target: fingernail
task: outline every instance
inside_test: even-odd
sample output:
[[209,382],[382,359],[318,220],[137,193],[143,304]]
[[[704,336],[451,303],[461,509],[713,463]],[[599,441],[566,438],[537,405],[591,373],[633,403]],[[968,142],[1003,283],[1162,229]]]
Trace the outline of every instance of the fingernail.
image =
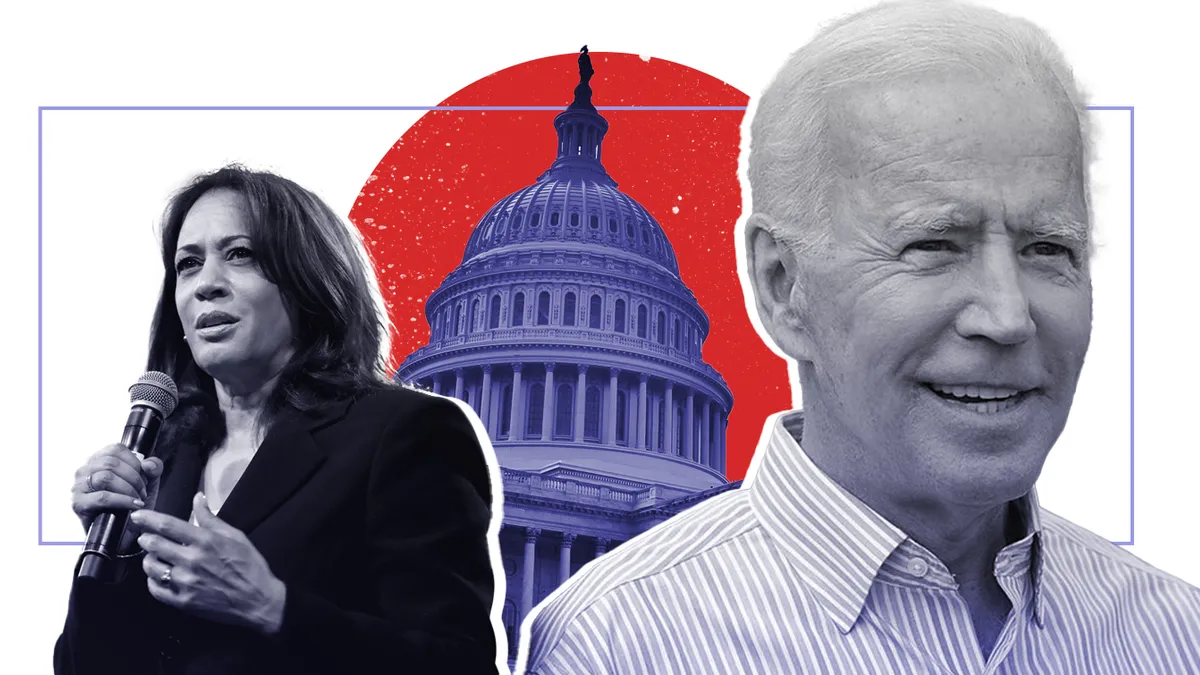
[[135,506],[139,508],[143,508],[146,504],[140,499],[135,499],[134,502],[133,502]]
[[131,513],[130,518],[134,523],[141,524],[143,517],[140,511],[135,511]]

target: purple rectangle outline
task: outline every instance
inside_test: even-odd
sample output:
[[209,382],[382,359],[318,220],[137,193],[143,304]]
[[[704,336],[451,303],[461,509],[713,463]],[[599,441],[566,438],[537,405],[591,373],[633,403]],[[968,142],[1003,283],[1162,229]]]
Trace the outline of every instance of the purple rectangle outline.
[[[561,111],[563,106],[38,106],[38,360],[38,546],[82,546],[84,542],[64,541],[44,541],[43,536],[43,517],[44,503],[42,430],[43,410],[43,234],[42,230],[43,176],[43,111],[436,111]],[[1129,536],[1127,541],[1111,542],[1118,546],[1133,546],[1135,537],[1135,479],[1134,424],[1135,420],[1134,363],[1135,314],[1134,273],[1134,185],[1134,106],[1087,106],[1092,111],[1125,111],[1129,113],[1130,152],[1130,354],[1130,448],[1129,463],[1130,481]],[[596,106],[598,110],[619,111],[745,111],[747,106]]]

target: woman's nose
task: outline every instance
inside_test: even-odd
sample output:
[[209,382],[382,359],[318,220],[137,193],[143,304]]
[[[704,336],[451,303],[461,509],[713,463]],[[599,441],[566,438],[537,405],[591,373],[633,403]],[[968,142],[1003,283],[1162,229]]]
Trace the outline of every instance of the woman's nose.
[[223,296],[228,293],[228,283],[223,270],[219,264],[210,260],[204,264],[198,272],[196,281],[195,292],[197,298],[205,300]]

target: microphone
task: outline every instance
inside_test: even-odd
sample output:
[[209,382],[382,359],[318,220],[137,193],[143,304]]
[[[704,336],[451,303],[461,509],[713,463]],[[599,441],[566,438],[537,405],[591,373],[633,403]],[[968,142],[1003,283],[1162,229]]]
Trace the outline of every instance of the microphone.
[[[130,388],[131,408],[121,441],[127,449],[148,457],[153,451],[163,420],[171,414],[178,404],[179,396],[177,386],[170,376],[160,372],[150,371],[142,375]],[[90,525],[77,568],[77,577],[107,582],[114,577],[116,556],[126,527],[129,510],[100,512]]]

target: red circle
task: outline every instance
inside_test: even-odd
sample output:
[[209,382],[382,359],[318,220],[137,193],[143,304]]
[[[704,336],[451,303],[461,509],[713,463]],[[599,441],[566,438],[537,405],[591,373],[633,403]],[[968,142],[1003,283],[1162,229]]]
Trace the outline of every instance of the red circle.
[[[555,106],[548,111],[429,111],[390,148],[366,182],[349,216],[368,244],[393,326],[391,358],[396,365],[430,339],[423,303],[451,271],[460,264],[467,240],[478,219],[499,199],[534,182],[555,157],[554,116],[571,102],[578,79],[577,53],[528,61],[484,77],[447,98],[440,106]],[[765,346],[749,320],[738,275],[734,239],[742,201],[737,169],[742,111],[600,111],[610,124],[603,148],[603,162],[621,191],[645,206],[665,230],[678,258],[681,276],[709,317],[712,329],[703,347],[703,358],[722,375],[735,398],[727,432],[727,478],[743,479],[767,415],[791,406],[786,363]],[[593,103],[597,106],[746,106],[747,94],[698,70],[669,61],[628,54],[594,52]]]

